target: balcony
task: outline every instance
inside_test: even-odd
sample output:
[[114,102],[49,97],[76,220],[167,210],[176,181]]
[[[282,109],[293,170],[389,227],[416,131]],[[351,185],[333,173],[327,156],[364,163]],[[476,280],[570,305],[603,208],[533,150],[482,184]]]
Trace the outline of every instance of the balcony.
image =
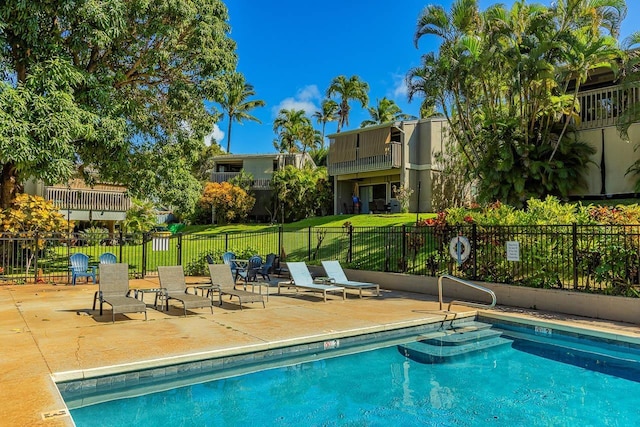
[[[213,172],[211,178],[211,182],[221,183],[228,182],[241,173],[238,172]],[[251,188],[254,190],[267,190],[271,189],[271,179],[265,178],[258,179],[254,179]]]
[[388,149],[385,154],[361,158],[354,160],[332,163],[330,157],[328,160],[328,173],[330,176],[377,171],[393,169],[401,167],[401,144],[397,143],[390,143],[386,145]]
[[55,206],[62,210],[94,211],[125,212],[131,207],[131,199],[122,191],[116,191],[51,187],[46,186],[45,191],[44,198],[53,202]]
[[577,127],[578,130],[582,130],[598,128],[617,125],[618,119],[627,108],[632,104],[640,101],[640,87],[625,88],[621,85],[617,85],[608,87],[581,92],[578,95],[580,122]]

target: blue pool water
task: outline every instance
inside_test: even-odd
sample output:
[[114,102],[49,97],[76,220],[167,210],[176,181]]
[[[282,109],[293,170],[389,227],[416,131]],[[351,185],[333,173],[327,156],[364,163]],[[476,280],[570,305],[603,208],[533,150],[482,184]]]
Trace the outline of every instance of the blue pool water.
[[[628,426],[637,425],[640,419],[640,376],[603,373],[548,358],[540,344],[527,343],[511,346],[507,345],[438,364],[421,364],[404,357],[395,346],[344,356],[303,363],[185,387],[73,409],[71,413],[77,426],[387,426]],[[597,358],[587,358],[597,365]]]

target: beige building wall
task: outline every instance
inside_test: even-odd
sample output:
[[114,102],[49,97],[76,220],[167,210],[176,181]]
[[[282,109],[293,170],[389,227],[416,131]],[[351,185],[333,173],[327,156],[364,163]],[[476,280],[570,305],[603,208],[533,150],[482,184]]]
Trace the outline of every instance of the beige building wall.
[[605,194],[610,195],[634,193],[634,188],[637,177],[630,174],[625,176],[627,170],[640,156],[640,152],[634,151],[636,144],[640,143],[640,124],[633,124],[629,130],[629,141],[623,141],[617,129],[613,126],[597,129],[583,130],[579,132],[579,140],[587,143],[597,151],[590,158],[592,162],[588,166],[588,171],[586,175],[587,188],[577,190],[570,195],[579,196],[596,196],[602,194],[602,181],[601,170],[603,139],[605,152],[604,160],[605,170]]
[[246,172],[251,174],[254,179],[269,179],[273,176],[274,164],[274,160],[271,158],[254,158],[244,160],[243,164],[243,168]]
[[[446,120],[442,118],[421,120],[414,124],[412,128],[405,130],[405,136],[408,140],[407,150],[408,154],[404,165],[405,177],[404,181],[413,192],[409,207],[410,212],[432,212],[432,170],[435,165],[435,153],[443,150],[446,136]],[[418,197],[418,188],[420,188],[420,197]]]

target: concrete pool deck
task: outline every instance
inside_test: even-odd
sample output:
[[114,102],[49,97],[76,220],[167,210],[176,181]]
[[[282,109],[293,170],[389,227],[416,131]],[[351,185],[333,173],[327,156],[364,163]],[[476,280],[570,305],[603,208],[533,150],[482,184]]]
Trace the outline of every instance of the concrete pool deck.
[[[165,362],[185,360],[195,354],[220,355],[236,354],[259,349],[317,341],[348,335],[400,328],[444,320],[445,313],[439,311],[439,304],[434,296],[398,291],[382,291],[380,297],[365,297],[361,299],[352,291],[344,302],[341,297],[330,296],[326,304],[319,295],[285,290],[279,296],[273,287],[265,309],[260,303],[247,304],[242,311],[237,304],[226,299],[222,307],[215,305],[213,314],[207,309],[192,310],[186,319],[181,308],[173,305],[167,313],[153,309],[151,295],[146,295],[148,322],[142,313],[116,316],[116,322],[112,323],[108,304],[102,316],[91,309],[96,284],[81,284],[74,286],[39,284],[0,286],[0,320],[3,348],[0,363],[0,381],[3,398],[2,425],[21,426],[70,426],[74,424],[68,414],[59,413],[65,406],[51,377],[72,379],[119,370],[126,366],[143,367]],[[570,327],[581,327],[640,340],[640,328],[635,325],[599,321],[591,319],[499,307],[495,311],[505,316],[527,317]],[[131,288],[153,288],[159,286],[155,278],[130,281]],[[451,309],[461,315],[476,313],[465,306],[455,306]]]

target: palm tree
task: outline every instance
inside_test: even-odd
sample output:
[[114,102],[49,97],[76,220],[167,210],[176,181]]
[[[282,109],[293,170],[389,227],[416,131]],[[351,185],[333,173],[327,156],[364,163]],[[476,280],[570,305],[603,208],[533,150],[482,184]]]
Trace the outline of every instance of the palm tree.
[[415,119],[415,116],[402,113],[401,108],[392,100],[385,97],[377,101],[377,107],[368,107],[367,109],[372,119],[363,121],[359,127],[363,127],[397,121]]
[[326,123],[328,122],[337,120],[339,116],[338,115],[339,108],[338,103],[331,99],[324,99],[321,104],[321,110],[314,113],[313,116],[317,121],[317,123],[322,125],[321,138],[321,149],[324,149],[325,133]]
[[274,142],[275,148],[282,152],[294,152],[299,151],[298,142],[302,143],[303,139],[308,140],[307,127],[313,129],[310,119],[305,114],[305,110],[288,109],[281,109],[273,124],[273,130],[279,136]]
[[[630,53],[626,61],[624,69],[625,74],[623,82],[625,92],[629,93],[634,88],[640,84],[640,30],[626,38],[623,43],[624,50]],[[618,129],[625,138],[628,138],[628,130],[631,124],[640,120],[640,102],[628,102],[619,120]],[[640,159],[637,166],[640,168]]]
[[341,75],[336,77],[332,80],[326,93],[327,97],[331,97],[337,95],[340,99],[339,104],[337,132],[340,132],[343,125],[349,125],[350,100],[359,101],[364,109],[368,102],[368,97],[367,93],[369,89],[369,85],[365,82],[361,80],[358,76],[354,75],[347,79],[345,75]]
[[300,128],[299,135],[300,144],[302,145],[302,152],[303,156],[307,151],[313,151],[317,149],[320,145],[322,140],[320,131],[316,130],[310,125],[305,125]]
[[227,153],[230,153],[232,124],[234,120],[240,123],[245,120],[249,120],[261,123],[259,119],[249,113],[249,111],[257,107],[261,107],[265,105],[264,100],[249,100],[247,99],[255,95],[254,87],[250,84],[246,83],[244,76],[240,73],[235,72],[227,74],[223,77],[222,89],[217,92],[215,99],[226,113],[227,117],[229,121],[227,135]]

